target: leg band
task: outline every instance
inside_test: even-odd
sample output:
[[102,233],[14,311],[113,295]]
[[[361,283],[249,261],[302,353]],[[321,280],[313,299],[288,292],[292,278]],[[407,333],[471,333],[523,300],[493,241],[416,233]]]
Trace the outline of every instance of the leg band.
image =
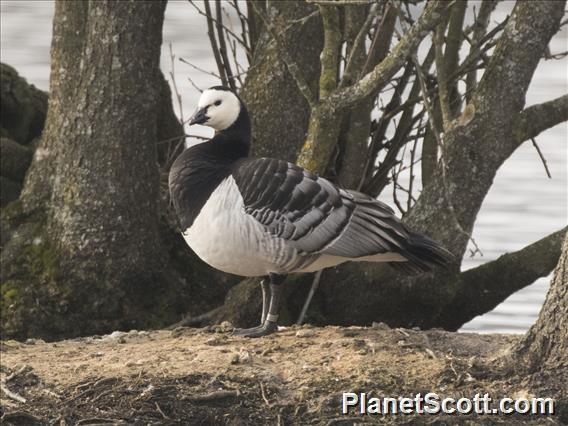
[[279,315],[269,314],[271,313],[269,313],[266,318],[267,321],[273,322],[277,322]]

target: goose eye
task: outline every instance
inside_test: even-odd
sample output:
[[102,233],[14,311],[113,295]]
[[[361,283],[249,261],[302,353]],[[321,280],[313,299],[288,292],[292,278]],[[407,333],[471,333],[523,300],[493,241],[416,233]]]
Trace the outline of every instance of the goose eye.
[[213,105],[218,106],[222,103],[221,100],[218,100],[213,103],[215,104]]

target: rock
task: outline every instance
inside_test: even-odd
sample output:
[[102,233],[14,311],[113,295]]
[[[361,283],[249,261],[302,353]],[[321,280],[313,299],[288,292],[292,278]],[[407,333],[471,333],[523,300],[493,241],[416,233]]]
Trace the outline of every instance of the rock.
[[180,326],[175,328],[171,331],[171,336],[175,338],[178,337],[182,336],[187,329],[187,327]]
[[234,353],[231,355],[230,359],[230,363],[233,364],[244,364],[251,363],[252,361],[252,356],[250,352],[242,348],[238,354]]
[[224,331],[231,331],[235,328],[231,322],[229,321],[223,321],[222,323],[221,321],[220,328]]
[[28,84],[24,78],[20,77],[15,69],[5,63],[0,63],[0,126],[2,129],[2,136],[9,136],[17,142],[21,144],[28,144],[36,137],[40,135],[46,119],[48,95],[34,86]]
[[120,331],[115,331],[110,334],[106,336],[107,338],[112,339],[117,339],[126,335],[127,333]]
[[390,327],[386,324],[383,322],[373,322],[371,328],[381,330],[390,330]]
[[217,335],[207,339],[205,342],[206,345],[213,346],[221,346],[226,344],[228,339],[226,335]]
[[10,179],[0,175],[0,206],[3,207],[13,201],[18,199],[22,189],[21,183],[15,182]]
[[11,139],[7,138],[0,138],[0,175],[17,182],[23,182],[27,170],[31,162],[32,157],[32,153],[30,149],[23,145],[19,144]]
[[240,363],[244,363],[243,364],[252,362],[252,356],[250,352],[246,350],[242,349],[241,350],[239,353],[239,357]]
[[296,337],[307,338],[315,336],[315,332],[313,330],[309,329],[301,329],[297,331],[295,335]]

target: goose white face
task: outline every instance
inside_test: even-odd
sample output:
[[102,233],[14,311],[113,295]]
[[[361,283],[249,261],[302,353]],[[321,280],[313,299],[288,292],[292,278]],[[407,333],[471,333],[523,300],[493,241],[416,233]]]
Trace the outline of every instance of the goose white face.
[[236,95],[229,91],[216,89],[207,89],[202,94],[198,103],[198,110],[191,120],[190,124],[200,124],[211,127],[218,131],[226,129],[232,125],[238,118],[241,108],[240,102]]

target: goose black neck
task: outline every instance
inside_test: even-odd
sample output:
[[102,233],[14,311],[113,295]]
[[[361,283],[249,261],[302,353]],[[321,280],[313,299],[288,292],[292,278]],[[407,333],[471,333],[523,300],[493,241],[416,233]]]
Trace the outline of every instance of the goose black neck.
[[250,149],[251,129],[251,125],[249,116],[245,106],[241,102],[241,110],[235,122],[228,128],[216,133],[212,140],[208,144],[215,147],[216,154],[224,158],[235,160],[245,157],[248,157]]

